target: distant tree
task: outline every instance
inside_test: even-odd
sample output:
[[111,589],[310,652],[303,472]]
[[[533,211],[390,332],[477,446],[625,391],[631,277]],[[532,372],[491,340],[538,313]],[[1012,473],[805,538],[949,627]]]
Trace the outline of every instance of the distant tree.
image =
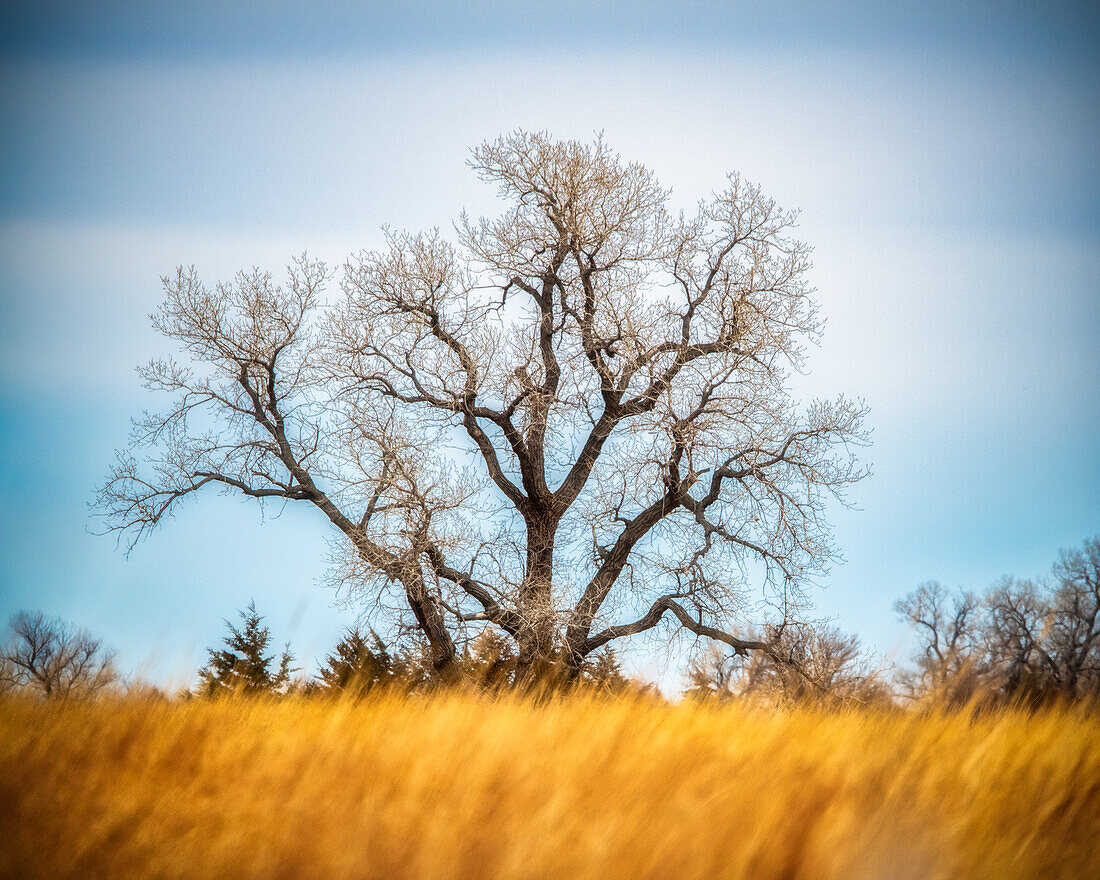
[[293,659],[288,642],[281,654],[277,667],[273,668],[274,655],[266,653],[271,640],[270,629],[262,624],[263,618],[257,611],[253,600],[246,609],[239,611],[242,621],[241,629],[226,619],[229,634],[223,638],[225,649],[208,649],[209,661],[199,672],[198,693],[205,696],[214,696],[230,693],[249,695],[281,692],[289,686]]
[[693,699],[728,699],[738,695],[737,684],[740,675],[741,659],[738,655],[713,645],[708,645],[692,659],[687,671],[687,685],[684,690],[684,695]]
[[1053,617],[1048,637],[1059,671],[1060,690],[1066,695],[1100,697],[1100,536],[1085,541],[1081,549],[1062,550],[1053,570],[1054,588],[1052,599]]
[[987,665],[983,644],[985,633],[982,601],[972,593],[960,590],[953,594],[935,580],[922,584],[894,604],[900,618],[916,629],[919,642],[913,669],[904,670],[898,677],[904,693],[911,698],[934,695],[938,702],[953,704],[963,703],[971,699],[980,687]]
[[0,696],[18,689],[18,677],[16,667],[4,656],[0,656]]
[[696,698],[751,698],[781,705],[809,702],[822,702],[835,705],[857,704],[862,705],[891,703],[892,695],[880,669],[862,654],[858,637],[846,633],[818,621],[814,623],[790,623],[767,635],[767,640],[773,647],[767,651],[741,654],[722,651],[715,646],[695,660],[689,668],[686,695]]
[[1001,696],[1020,701],[1039,701],[1057,691],[1060,672],[1057,660],[1050,652],[1049,636],[1053,622],[1053,609],[1047,585],[1033,580],[1005,577],[987,591],[985,598],[985,616],[982,636],[987,657],[988,681]]
[[82,629],[77,629],[57,618],[47,618],[43,614],[23,611],[11,617],[9,640],[0,653],[0,690],[21,690],[40,693],[50,699],[78,696],[91,696],[116,683],[119,679],[114,664],[115,652]]
[[1037,581],[1005,578],[988,592],[988,647],[991,665],[998,677],[1000,691],[1008,697],[1030,701],[1054,698],[1073,700],[1087,698],[1100,700],[1100,539],[1095,538],[1085,542],[1081,549],[1062,550],[1049,578]]
[[1034,704],[1049,699],[1100,699],[1100,538],[1088,539],[1080,549],[1062,550],[1049,578],[1034,579],[1003,578],[980,596],[962,591],[950,595],[939,583],[923,584],[895,605],[902,618],[914,626],[921,638],[915,658],[915,669],[908,674],[910,696],[959,703],[978,695],[993,699]]
[[[134,677],[120,683],[119,692],[129,700],[141,700],[149,702],[166,702],[170,699],[170,695],[163,687],[143,679]],[[187,696],[191,696],[189,690]]]

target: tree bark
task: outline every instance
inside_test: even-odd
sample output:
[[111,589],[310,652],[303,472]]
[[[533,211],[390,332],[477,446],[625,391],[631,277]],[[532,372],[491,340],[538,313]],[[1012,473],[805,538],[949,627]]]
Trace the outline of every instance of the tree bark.
[[527,552],[525,577],[521,592],[521,615],[524,623],[517,636],[519,651],[517,667],[519,678],[529,682],[538,682],[553,674],[557,666],[555,638],[557,628],[554,614],[553,583],[554,544],[558,523],[548,512],[527,517]]

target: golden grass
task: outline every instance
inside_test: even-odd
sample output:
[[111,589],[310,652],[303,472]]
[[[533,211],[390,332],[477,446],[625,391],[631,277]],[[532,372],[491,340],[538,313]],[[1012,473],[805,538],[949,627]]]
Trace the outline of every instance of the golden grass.
[[760,710],[576,698],[543,705],[456,695],[417,700],[385,697],[356,704],[293,700],[163,703],[134,700],[50,706],[11,700],[0,704],[0,875],[29,878],[749,878],[1016,878],[1100,876],[1100,721],[1081,712],[1053,711],[1032,715],[1008,711],[982,717]]

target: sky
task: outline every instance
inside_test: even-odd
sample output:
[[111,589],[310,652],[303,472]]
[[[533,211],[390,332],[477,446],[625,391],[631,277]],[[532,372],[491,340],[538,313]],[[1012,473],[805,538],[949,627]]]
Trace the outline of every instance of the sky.
[[863,456],[874,470],[831,515],[839,560],[815,594],[819,611],[890,659],[904,657],[908,636],[892,610],[894,600],[926,579],[980,590],[1004,574],[1041,576],[1064,548],[1100,533],[1100,377],[1099,21],[1088,3],[265,3],[64,3],[4,4],[0,29],[0,621],[25,608],[70,619],[118,647],[123,668],[159,682],[186,682],[225,629],[222,620],[254,598],[279,642],[289,639],[307,672],[357,616],[325,582],[331,530],[313,509],[267,507],[213,495],[194,500],[128,556],[91,519],[88,505],[127,435],[129,418],[158,404],[141,389],[133,367],[170,350],[147,323],[160,298],[159,277],[183,262],[213,281],[254,265],[277,271],[303,249],[333,263],[382,242],[382,228],[448,230],[462,209],[491,215],[499,203],[465,166],[471,146],[520,127],[589,140],[600,131],[617,151],[654,169],[678,206],[690,209],[735,170],[801,216],[800,236],[815,248],[812,282],[828,325],[794,390],[802,399],[844,393],[867,401],[874,443]]

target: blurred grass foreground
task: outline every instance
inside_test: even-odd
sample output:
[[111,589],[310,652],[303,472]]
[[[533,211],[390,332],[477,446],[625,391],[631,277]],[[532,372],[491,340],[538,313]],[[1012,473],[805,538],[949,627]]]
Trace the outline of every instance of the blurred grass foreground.
[[1079,709],[928,714],[885,711],[764,710],[732,705],[667,704],[655,699],[580,697],[544,702],[462,695],[413,698],[382,695],[359,701],[237,699],[172,702],[131,698],[54,704],[15,699],[0,701],[0,875],[25,878],[701,878],[1017,878],[1100,876],[1100,719]]

